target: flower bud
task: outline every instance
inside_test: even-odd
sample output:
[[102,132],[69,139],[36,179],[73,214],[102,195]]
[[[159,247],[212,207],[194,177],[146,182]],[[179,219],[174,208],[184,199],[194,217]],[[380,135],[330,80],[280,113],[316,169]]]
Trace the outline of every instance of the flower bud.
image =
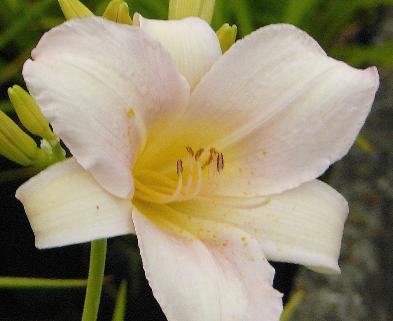
[[50,128],[47,120],[32,97],[23,89],[19,86],[16,85],[8,89],[8,94],[12,104],[21,122],[25,127],[28,130],[35,135],[39,136],[49,141],[53,141],[56,137]]
[[69,20],[74,18],[92,16],[94,15],[84,4],[77,0],[58,0],[61,8],[66,19]]
[[223,53],[227,51],[234,43],[236,40],[237,30],[237,26],[235,25],[230,26],[227,22],[218,29],[216,33],[219,40],[222,52]]
[[212,19],[214,11],[215,0],[170,0],[169,5],[169,10],[168,19],[179,19],[190,16],[196,16],[201,18],[205,20],[210,23]]
[[20,128],[15,124],[13,120],[9,118],[6,114],[0,111],[0,154],[12,161],[21,165],[26,166],[32,165],[38,154],[39,150],[36,144],[33,139],[29,136]]
[[132,20],[129,14],[129,9],[128,5],[125,1],[121,0],[112,0],[107,6],[103,15],[103,17],[116,22],[118,23],[127,24],[132,24]]

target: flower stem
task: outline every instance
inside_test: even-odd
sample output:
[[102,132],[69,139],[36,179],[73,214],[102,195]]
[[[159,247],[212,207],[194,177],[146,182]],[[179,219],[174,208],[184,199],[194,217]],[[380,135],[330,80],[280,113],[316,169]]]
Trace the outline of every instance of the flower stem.
[[99,240],[91,241],[90,262],[88,280],[87,288],[85,298],[83,313],[82,317],[82,321],[96,321],[100,302],[101,293],[104,274],[106,254],[107,248],[107,239],[103,239]]

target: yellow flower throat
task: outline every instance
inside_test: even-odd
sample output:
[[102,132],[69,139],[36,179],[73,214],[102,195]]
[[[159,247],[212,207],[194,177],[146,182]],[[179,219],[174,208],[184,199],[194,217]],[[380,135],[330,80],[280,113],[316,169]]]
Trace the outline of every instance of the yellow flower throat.
[[[207,153],[202,147],[194,151],[189,145],[186,148],[187,154],[186,159],[178,159],[175,166],[169,169],[168,174],[164,171],[159,172],[146,170],[141,170],[134,176],[135,180],[135,193],[134,198],[140,200],[160,204],[164,204],[174,202],[179,202],[194,199],[206,195],[217,183],[218,175],[224,170],[224,153],[218,152],[215,148],[211,148]],[[177,183],[175,178],[177,175]]]

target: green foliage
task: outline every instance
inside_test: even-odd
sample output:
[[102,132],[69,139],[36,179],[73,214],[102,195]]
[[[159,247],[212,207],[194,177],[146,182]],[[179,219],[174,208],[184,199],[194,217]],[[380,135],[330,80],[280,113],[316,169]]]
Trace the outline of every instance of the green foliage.
[[85,288],[87,284],[87,280],[83,279],[50,279],[38,278],[16,277],[0,277],[0,289],[57,289],[80,288]]
[[123,280],[120,285],[117,296],[116,303],[114,311],[112,318],[112,321],[124,321],[125,319],[125,315],[127,300],[127,281]]

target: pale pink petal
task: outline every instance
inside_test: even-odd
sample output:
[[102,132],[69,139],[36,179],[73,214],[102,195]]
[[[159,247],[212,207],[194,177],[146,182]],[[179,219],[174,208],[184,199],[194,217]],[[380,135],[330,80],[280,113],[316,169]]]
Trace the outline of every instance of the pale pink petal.
[[[348,205],[344,198],[336,191],[328,185],[318,180],[314,180],[291,190],[257,199],[248,198],[240,199],[223,198],[216,201],[203,202],[199,201],[180,203],[174,207],[179,211],[213,221],[225,222],[251,233],[260,243],[268,260],[303,264],[316,271],[326,273],[336,273],[340,271],[338,264],[344,225],[348,212]],[[249,205],[253,203],[255,208]]]
[[192,94],[190,106],[181,125],[176,126],[177,130],[182,133],[184,147],[189,145],[196,149],[214,147],[223,153],[226,166],[217,184],[216,194],[229,196],[256,195],[264,195],[281,192],[295,187],[320,175],[334,162],[347,153],[368,114],[378,86],[378,74],[375,68],[359,70],[328,57],[313,39],[295,27],[287,25],[272,25],[260,29],[234,45],[211,69],[200,82]]
[[[204,238],[200,241],[195,235],[184,230],[179,233],[172,233],[168,230],[162,229],[142,214],[135,212],[133,217],[144,267],[146,275],[155,296],[169,321],[204,321],[208,320],[221,321],[278,321],[282,308],[281,295],[272,288],[273,269],[265,259],[259,244],[253,237],[242,231],[224,224],[211,224],[207,222],[200,221],[197,225],[206,229],[197,234]],[[165,217],[166,213],[163,206],[164,211],[153,213]],[[149,207],[148,212],[156,211]]]
[[53,126],[54,130],[65,143],[80,164],[94,176],[108,191],[120,197],[131,197],[133,189],[131,174],[131,166],[138,151],[145,143],[148,129],[178,114],[187,103],[189,92],[188,84],[178,72],[170,56],[159,43],[154,41],[137,27],[119,24],[97,17],[91,17],[80,19],[73,19],[53,29],[44,35],[32,53],[32,58],[24,64],[23,75],[30,91]]
[[114,196],[105,191],[90,174],[86,171],[72,158],[51,166],[26,182],[16,191],[16,197],[22,202],[35,236],[36,248],[49,248],[90,241],[96,239],[105,238],[134,232],[131,216],[131,202]]
[[195,17],[190,17],[179,20],[159,20],[147,19],[138,14],[134,14],[134,24],[138,25],[145,32],[161,43],[169,52],[174,60],[179,70],[185,77],[192,88],[196,85],[203,76],[211,67],[221,55],[221,48],[217,37],[215,33],[206,21]]

